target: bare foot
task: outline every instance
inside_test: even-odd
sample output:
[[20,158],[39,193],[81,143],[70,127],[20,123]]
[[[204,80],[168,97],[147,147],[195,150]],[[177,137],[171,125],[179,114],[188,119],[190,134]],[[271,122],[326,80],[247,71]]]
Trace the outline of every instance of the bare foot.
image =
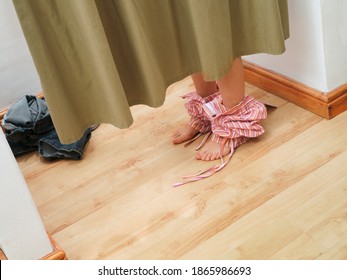
[[200,132],[192,127],[187,123],[187,124],[182,127],[176,131],[176,132],[173,136],[172,142],[175,144],[179,144],[192,139],[192,138]]
[[[196,154],[196,159],[206,161],[210,161],[217,160],[221,158],[220,154],[221,144],[215,142],[210,139],[202,148],[203,149]],[[222,156],[223,157],[229,154],[231,150],[231,148],[227,146],[223,147]]]

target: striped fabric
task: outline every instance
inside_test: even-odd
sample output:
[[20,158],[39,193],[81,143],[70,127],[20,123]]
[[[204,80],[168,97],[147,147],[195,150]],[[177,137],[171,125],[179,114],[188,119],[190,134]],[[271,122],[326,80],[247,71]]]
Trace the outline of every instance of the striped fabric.
[[266,107],[261,103],[257,101],[251,96],[247,96],[238,104],[231,109],[226,108],[222,103],[221,95],[215,98],[202,106],[203,113],[211,123],[212,140],[220,144],[221,144],[220,155],[226,145],[231,148],[227,161],[224,161],[223,157],[221,157],[221,164],[218,164],[200,173],[183,177],[187,181],[174,184],[175,187],[181,186],[190,182],[198,181],[211,176],[225,167],[229,162],[236,148],[245,143],[248,139],[257,137],[264,133],[264,128],[260,125],[260,121],[266,118],[267,114]]
[[231,109],[226,108],[222,103],[221,96],[208,103],[203,106],[204,113],[210,119],[213,133],[212,140],[218,143],[226,145],[230,147],[236,148],[247,141],[248,138],[254,138],[259,136],[265,132],[263,127],[259,124],[261,120],[265,119],[267,115],[266,108],[263,104],[257,101],[252,96],[247,96],[238,104]]
[[215,98],[219,96],[219,93],[215,93],[204,98],[200,96],[195,92],[191,92],[182,97],[183,99],[187,99],[188,100],[185,104],[185,108],[186,108],[189,115],[191,117],[189,123],[190,126],[202,133],[205,133],[211,130],[211,123],[208,117],[204,112],[202,108],[203,105],[214,100]]

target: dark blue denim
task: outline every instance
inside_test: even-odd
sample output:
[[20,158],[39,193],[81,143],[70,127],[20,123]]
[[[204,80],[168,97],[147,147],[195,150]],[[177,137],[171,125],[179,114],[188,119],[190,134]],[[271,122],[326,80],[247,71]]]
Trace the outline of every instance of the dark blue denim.
[[5,130],[5,134],[13,153],[16,156],[30,151],[37,150],[39,139],[47,135],[50,131],[55,130],[46,103],[44,99],[40,99],[35,96],[26,95],[13,104],[3,118],[2,124]]
[[71,159],[80,160],[83,155],[83,151],[86,144],[89,140],[91,136],[91,130],[89,127],[85,132],[81,139],[71,144],[61,144],[59,140],[58,136],[55,130],[51,132],[46,136],[42,137],[39,141],[39,154],[43,157],[50,160],[57,159]]
[[48,159],[60,158],[73,159],[81,159],[85,145],[89,140],[91,136],[91,129],[87,129],[85,133],[81,139],[74,143],[66,145],[60,143],[52,121],[50,115],[47,105],[44,99],[37,98],[36,96],[26,95],[13,104],[3,118],[2,124],[5,130],[5,135],[14,155],[17,156],[30,151],[39,150],[41,156]]

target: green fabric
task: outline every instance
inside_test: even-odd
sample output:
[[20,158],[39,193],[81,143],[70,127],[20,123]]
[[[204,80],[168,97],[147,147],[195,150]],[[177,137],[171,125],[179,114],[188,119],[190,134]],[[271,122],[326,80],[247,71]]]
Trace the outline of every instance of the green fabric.
[[97,123],[110,123],[121,128],[129,127],[133,123],[129,106],[142,103],[156,108],[164,103],[166,86],[196,72],[202,72],[206,80],[217,80],[227,73],[234,58],[239,56],[257,53],[281,54],[285,49],[284,40],[289,36],[287,0],[47,0],[13,0],[20,22],[40,78],[43,90],[56,128],[61,141],[66,144],[75,141],[81,137],[87,127]]

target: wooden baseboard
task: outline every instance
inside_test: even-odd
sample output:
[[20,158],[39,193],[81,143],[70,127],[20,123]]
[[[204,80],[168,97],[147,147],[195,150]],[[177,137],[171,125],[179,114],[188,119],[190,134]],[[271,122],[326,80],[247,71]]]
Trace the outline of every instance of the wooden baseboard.
[[347,110],[347,83],[330,92],[326,93],[316,90],[282,75],[267,69],[261,67],[255,64],[244,61],[245,74],[245,78],[247,82],[299,106],[325,118],[330,119]]
[[67,260],[67,257],[65,253],[58,245],[52,237],[52,236],[48,234],[48,236],[51,242],[53,248],[53,252],[52,253],[45,256],[40,259],[42,260]]
[[1,110],[0,113],[0,122],[2,120],[8,109],[9,108],[5,108]]
[[[52,253],[42,257],[40,260],[67,260],[66,254],[65,253],[57,244],[52,237],[48,234],[48,236],[51,242],[53,250]],[[7,259],[1,249],[0,252],[0,260],[7,260]]]

